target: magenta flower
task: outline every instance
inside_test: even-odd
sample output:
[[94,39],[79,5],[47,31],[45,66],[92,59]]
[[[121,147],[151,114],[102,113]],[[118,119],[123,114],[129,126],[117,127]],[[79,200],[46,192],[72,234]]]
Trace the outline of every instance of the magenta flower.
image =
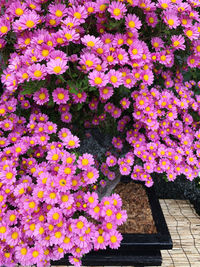
[[47,70],[45,65],[35,64],[34,64],[28,68],[28,73],[31,79],[36,80],[44,80],[47,74]]
[[64,104],[69,100],[69,96],[68,91],[63,88],[56,88],[53,92],[52,94],[54,102],[58,104]]
[[175,28],[176,28],[180,25],[180,21],[176,13],[176,11],[175,13],[172,9],[170,10],[165,10],[163,13],[164,18],[164,22],[167,24],[170,29]]
[[113,2],[109,5],[108,9],[108,13],[109,11],[111,16],[112,17],[117,20],[121,20],[119,19],[123,18],[124,14],[127,10],[125,4],[124,4],[120,2]]
[[48,102],[49,100],[49,94],[47,89],[45,88],[40,88],[40,90],[35,92],[33,98],[35,102],[39,105],[42,105]]
[[58,75],[63,74],[68,68],[67,63],[68,62],[64,60],[60,61],[60,59],[51,59],[47,64],[46,70],[48,74],[54,74]]
[[22,31],[27,29],[30,30],[36,27],[40,20],[40,18],[38,14],[34,11],[27,11],[27,12],[20,16],[19,20],[16,20],[13,25],[15,31]]
[[109,82],[108,75],[104,74],[103,72],[99,72],[95,70],[91,72],[88,77],[89,77],[89,82],[91,86],[103,87],[106,86],[107,83]]
[[132,31],[140,29],[141,25],[142,25],[138,17],[134,14],[128,14],[125,19],[126,23],[126,27],[130,29]]
[[184,46],[185,41],[184,37],[180,35],[173,35],[171,39],[172,43],[173,46],[175,50],[179,50],[177,49],[184,50],[185,48],[185,44]]
[[87,170],[86,170],[83,172],[84,176],[84,178],[87,184],[92,184],[96,182],[99,177],[99,173],[97,169],[93,167],[88,167]]
[[113,70],[110,70],[108,73],[109,84],[110,82],[114,88],[118,88],[122,83],[122,76],[121,72]]

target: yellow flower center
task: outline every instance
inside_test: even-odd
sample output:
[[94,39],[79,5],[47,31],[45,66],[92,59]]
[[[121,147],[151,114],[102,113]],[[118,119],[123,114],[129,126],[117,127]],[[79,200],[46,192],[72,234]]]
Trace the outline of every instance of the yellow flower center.
[[58,220],[60,216],[59,215],[58,213],[54,213],[52,217],[53,217],[54,220]]
[[79,221],[76,225],[78,229],[82,229],[84,227],[84,223],[81,221]]
[[87,175],[88,178],[91,179],[94,177],[94,173],[92,172],[88,172]]
[[57,10],[55,14],[57,17],[61,17],[63,14],[64,13],[60,10]]
[[35,23],[33,22],[35,21],[29,20],[26,22],[26,26],[29,28],[30,28],[34,27]]
[[97,240],[98,243],[103,243],[104,241],[104,240],[103,236],[99,236]]
[[56,194],[53,192],[54,193],[50,193],[49,196],[51,199],[55,199],[56,198]]
[[174,25],[174,20],[173,19],[169,19],[168,22],[168,23],[170,26]]
[[13,238],[11,239],[15,239],[14,240],[18,238],[18,233],[17,232],[13,232],[11,236]]
[[52,157],[52,161],[53,159],[54,161],[58,160],[59,156],[58,154],[54,154]]
[[26,255],[27,253],[27,249],[26,248],[22,248],[20,251],[22,255]]
[[173,42],[173,45],[176,47],[181,43],[177,40]]
[[118,80],[116,76],[111,76],[111,82],[116,83]]
[[7,173],[6,174],[6,178],[8,179],[12,179],[13,175],[13,173],[9,172]]
[[94,81],[96,85],[97,84],[101,84],[102,83],[102,79],[100,77],[96,77]]
[[137,55],[138,54],[138,50],[137,49],[133,49],[132,52],[133,55]]
[[62,69],[60,66],[57,66],[53,68],[53,71],[56,73],[60,73]]
[[55,237],[57,238],[61,238],[62,237],[62,233],[60,232],[55,232]]
[[121,14],[121,10],[119,8],[115,8],[113,11],[113,13],[115,16],[119,16]]
[[57,96],[59,100],[63,100],[65,96],[64,95],[63,93],[59,93]]
[[68,195],[63,195],[61,199],[62,199],[62,202],[67,202],[69,199]]
[[186,33],[187,36],[190,37],[194,34],[193,33],[192,30],[188,30]]
[[36,205],[35,202],[34,203],[33,201],[29,203],[29,207],[31,208],[35,208]]
[[33,251],[32,254],[33,257],[35,258],[39,256],[39,252],[37,251]]
[[86,166],[86,165],[90,164],[89,163],[88,159],[82,159],[82,165]]
[[2,26],[0,29],[0,30],[2,33],[6,33],[8,30],[7,26]]
[[5,226],[1,226],[0,229],[0,233],[4,234],[7,230]]
[[16,15],[21,16],[24,12],[21,8],[17,8],[15,11]]
[[67,40],[68,40],[72,39],[72,35],[68,33],[66,33],[65,36]]
[[70,140],[68,143],[69,146],[74,146],[75,145],[75,141],[74,140]]
[[112,243],[116,243],[117,241],[117,240],[116,236],[111,236],[110,240],[111,240]]
[[40,70],[36,70],[34,73],[34,76],[37,77],[41,77],[42,76],[42,72]]
[[111,209],[108,209],[106,212],[106,214],[107,216],[111,216],[113,213]]
[[135,26],[135,22],[133,21],[129,21],[128,25],[130,28],[134,28]]
[[84,63],[89,67],[93,66],[93,62],[94,61],[88,60]]
[[75,18],[80,19],[81,19],[82,16],[81,15],[79,12],[75,12],[74,15]]

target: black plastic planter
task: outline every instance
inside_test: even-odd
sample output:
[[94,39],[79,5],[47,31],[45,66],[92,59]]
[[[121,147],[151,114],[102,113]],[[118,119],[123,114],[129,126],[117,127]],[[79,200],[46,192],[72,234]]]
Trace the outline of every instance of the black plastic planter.
[[[113,266],[113,265],[118,266],[128,266],[132,265],[137,266],[155,266],[153,265],[161,266],[162,260],[160,250],[172,249],[173,244],[160,204],[153,188],[146,188],[146,190],[151,208],[153,217],[157,230],[157,234],[123,234],[123,239],[120,248],[116,250],[109,249],[97,251],[93,251],[86,255],[82,260],[83,265],[89,265],[96,266],[100,265]],[[52,261],[52,265],[69,265],[68,259],[68,255],[65,255],[65,257],[58,261]]]

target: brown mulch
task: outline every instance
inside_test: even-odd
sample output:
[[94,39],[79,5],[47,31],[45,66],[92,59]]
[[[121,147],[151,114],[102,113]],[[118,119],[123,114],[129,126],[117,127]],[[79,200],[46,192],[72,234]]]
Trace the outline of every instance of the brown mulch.
[[145,189],[141,184],[137,184],[133,182],[131,182],[127,184],[123,183],[119,183],[116,187],[114,192],[118,194],[121,196],[123,204],[121,208],[126,210],[128,215],[127,221],[122,225],[118,227],[118,229],[121,233],[148,234],[152,234],[157,232],[155,224],[152,215],[150,206],[147,195]]

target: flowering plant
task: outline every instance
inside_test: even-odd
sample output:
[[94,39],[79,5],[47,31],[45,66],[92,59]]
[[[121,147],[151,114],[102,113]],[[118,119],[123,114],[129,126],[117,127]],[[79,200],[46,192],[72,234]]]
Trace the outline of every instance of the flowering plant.
[[[118,248],[122,237],[116,227],[125,221],[127,216],[122,207],[121,198],[116,194],[99,199],[96,190],[99,186],[105,186],[108,180],[114,180],[118,171],[122,175],[130,175],[133,180],[144,181],[146,186],[153,186],[152,172],[163,173],[168,181],[174,181],[179,174],[185,174],[187,179],[192,180],[197,176],[200,169],[200,138],[199,119],[200,97],[198,93],[200,85],[198,78],[200,63],[200,36],[199,1],[163,0],[155,1],[147,0],[125,1],[99,0],[91,1],[73,0],[69,1],[27,0],[18,1],[6,0],[1,2],[0,32],[1,76],[3,91],[0,101],[0,208],[0,265],[14,266],[18,262],[24,265],[36,264],[40,266],[48,266],[51,260],[61,259],[65,253],[72,253],[69,259],[71,263],[80,266],[82,256],[92,249]],[[102,129],[112,135],[112,146],[100,160],[88,153],[81,154],[79,150],[81,133],[85,129],[95,127]]]

